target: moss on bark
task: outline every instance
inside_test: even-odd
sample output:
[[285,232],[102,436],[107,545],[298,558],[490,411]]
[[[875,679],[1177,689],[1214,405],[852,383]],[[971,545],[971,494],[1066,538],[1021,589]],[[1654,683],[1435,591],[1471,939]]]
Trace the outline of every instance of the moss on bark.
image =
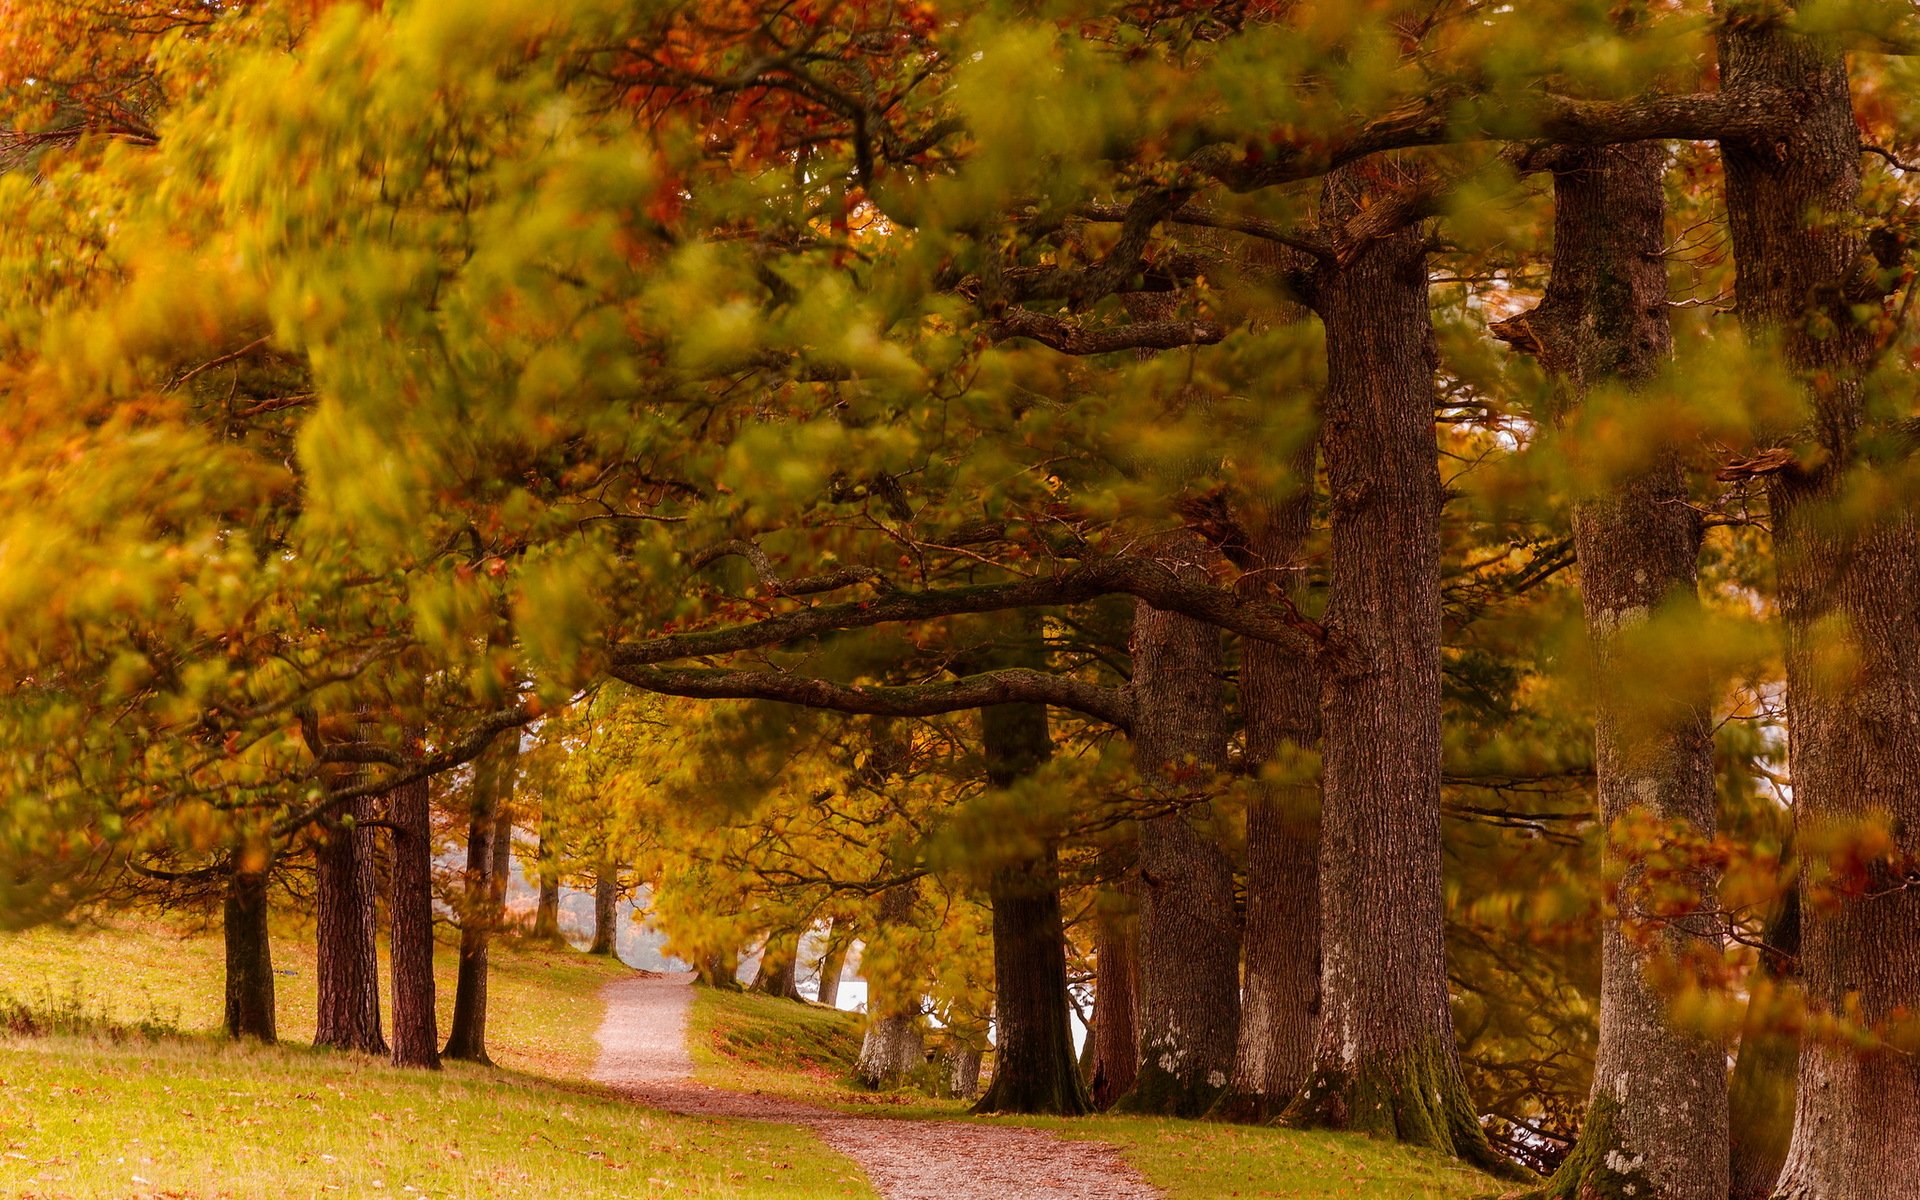
[[1649,1178],[1638,1169],[1643,1159],[1619,1144],[1616,1128],[1617,1102],[1608,1097],[1598,1097],[1591,1103],[1580,1138],[1571,1153],[1542,1188],[1523,1194],[1518,1200],[1649,1200],[1658,1194]]
[[1490,1146],[1451,1054],[1433,1042],[1392,1057],[1379,1056],[1350,1070],[1316,1069],[1280,1120],[1294,1128],[1352,1131],[1437,1150],[1493,1173],[1512,1176],[1517,1169]]

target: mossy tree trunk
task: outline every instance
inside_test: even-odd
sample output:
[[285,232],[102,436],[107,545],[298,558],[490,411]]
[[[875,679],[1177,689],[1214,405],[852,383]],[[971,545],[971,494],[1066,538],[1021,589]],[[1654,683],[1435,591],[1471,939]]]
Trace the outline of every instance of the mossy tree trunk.
[[231,1039],[251,1038],[270,1045],[277,1040],[275,982],[268,925],[267,870],[245,871],[236,867],[228,879],[223,915],[223,930],[225,949],[225,1031]]
[[[1322,439],[1330,495],[1331,543],[1322,674],[1323,786],[1321,876],[1322,1006],[1310,1074],[1285,1116],[1296,1125],[1366,1131],[1498,1166],[1464,1085],[1450,1010],[1445,956],[1441,821],[1440,486],[1434,427],[1436,365],[1428,305],[1425,231],[1416,225],[1360,245],[1349,259],[1324,259],[1314,268],[1312,300],[1325,325],[1328,372]],[[1412,183],[1392,159],[1337,171],[1325,183],[1322,219],[1336,225],[1360,209],[1370,190]]]
[[382,1030],[376,943],[376,869],[373,831],[358,824],[372,818],[372,799],[363,796],[351,802],[345,815],[324,825],[316,851],[316,968],[318,995],[315,1046],[385,1055],[388,1049]]
[[[483,1063],[491,1062],[487,1047],[488,984],[491,937],[502,920],[506,882],[504,858],[511,846],[502,844],[502,818],[514,789],[519,747],[517,735],[509,734],[488,747],[476,761],[469,787],[467,856],[458,915],[461,933],[454,1008],[444,1055],[451,1059]],[[511,823],[505,823],[505,838],[511,840]]]
[[432,858],[429,783],[424,778],[402,786],[388,795],[392,843],[389,912],[391,924],[390,959],[393,1013],[392,1061],[396,1066],[435,1069],[440,1066],[434,969]]
[[[1657,618],[1683,618],[1697,608],[1697,562],[1701,533],[1678,457],[1658,452],[1650,465],[1619,478],[1595,480],[1574,499],[1573,531],[1596,683],[1596,754],[1600,824],[1606,829],[1638,812],[1710,840],[1716,827],[1710,681],[1652,651],[1647,629]],[[1718,871],[1703,864],[1688,881],[1695,908],[1651,917],[1641,903],[1642,866],[1608,843],[1602,873],[1617,883],[1618,910],[1603,923],[1599,1043],[1589,1112],[1577,1146],[1540,1195],[1575,1200],[1591,1195],[1648,1195],[1670,1200],[1725,1200],[1729,1192],[1726,1048],[1717,1040],[1680,1027],[1649,976],[1657,960],[1717,959],[1723,939],[1714,915]],[[1559,153],[1553,167],[1556,210],[1552,275],[1541,305],[1501,326],[1503,335],[1537,353],[1556,380],[1567,455],[1580,459],[1582,410],[1607,405],[1597,416],[1631,428],[1655,415],[1633,397],[1665,367],[1672,349],[1665,257],[1665,145],[1651,142]]]
[[[1877,413],[1861,380],[1880,341],[1868,318],[1879,315],[1901,256],[1873,244],[1859,219],[1862,144],[1852,105],[1844,48],[1792,32],[1787,4],[1730,22],[1721,35],[1721,87],[1773,87],[1795,96],[1798,123],[1785,138],[1722,143],[1737,308],[1758,342],[1778,345],[1805,385],[1807,419],[1800,429],[1774,431],[1794,461],[1767,475],[1785,648],[1791,766],[1802,894],[1800,972],[1810,1007],[1876,1031],[1861,1042],[1809,1037],[1801,1050],[1793,1139],[1775,1195],[1792,1200],[1892,1200],[1920,1196],[1920,1056],[1874,1040],[1878,1032],[1920,1010],[1920,889],[1900,886],[1894,860],[1920,851],[1920,605],[1920,532],[1906,479],[1911,470],[1910,413]],[[1894,850],[1825,893],[1821,878],[1835,867],[1819,850],[1863,822],[1881,822],[1894,832]]]
[[[1120,1106],[1130,1111],[1185,1116],[1204,1114],[1226,1087],[1233,1064],[1239,1016],[1241,927],[1235,902],[1233,866],[1208,824],[1213,812],[1203,793],[1215,786],[1226,756],[1220,634],[1215,628],[1181,615],[1157,610],[1143,602],[1136,605],[1132,640],[1134,715],[1132,740],[1137,768],[1176,810],[1141,823],[1139,858],[1139,1049],[1137,1078]],[[1155,555],[1183,579],[1204,581],[1215,550],[1196,534],[1184,532],[1162,540]]]

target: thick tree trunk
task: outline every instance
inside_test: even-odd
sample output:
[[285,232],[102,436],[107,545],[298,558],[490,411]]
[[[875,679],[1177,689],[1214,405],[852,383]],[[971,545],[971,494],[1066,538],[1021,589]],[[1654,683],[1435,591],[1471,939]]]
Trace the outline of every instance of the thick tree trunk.
[[424,779],[404,785],[389,795],[389,813],[393,828],[390,908],[393,1023],[392,1060],[396,1066],[435,1069],[440,1067],[434,969],[432,866],[429,784]]
[[619,895],[618,866],[610,860],[602,862],[595,879],[595,926],[593,938],[587,952],[593,955],[617,957],[618,945],[618,901]]
[[559,837],[558,825],[548,812],[543,811],[539,827],[539,839],[537,852],[538,896],[532,935],[535,939],[558,943],[563,940],[559,923],[560,880],[557,861]]
[[770,934],[762,954],[762,958],[750,991],[790,1000],[803,1001],[798,985],[798,965],[800,934],[796,932]]
[[[317,1046],[384,1055],[388,1049],[382,1032],[376,940],[376,869],[372,831],[335,822],[327,827],[316,850],[316,971],[318,982]],[[348,813],[355,822],[371,819],[371,798],[353,800]]]
[[510,734],[488,747],[476,761],[470,786],[467,856],[459,915],[461,935],[454,1007],[444,1056],[457,1060],[489,1064],[486,1036],[489,995],[490,938],[501,922],[506,884],[504,858],[510,847],[502,842],[502,816],[512,794],[519,752],[517,736]]
[[[1790,754],[1802,894],[1800,972],[1811,1007],[1880,1030],[1920,1009],[1920,889],[1898,887],[1889,859],[1920,850],[1920,605],[1920,538],[1903,481],[1883,478],[1906,469],[1908,431],[1872,427],[1860,376],[1875,351],[1876,335],[1859,311],[1878,311],[1883,297],[1857,217],[1861,152],[1842,48],[1792,34],[1779,16],[1754,15],[1728,25],[1721,42],[1722,87],[1778,87],[1795,96],[1799,122],[1784,139],[1722,145],[1740,316],[1761,340],[1779,339],[1788,362],[1805,380],[1810,418],[1804,429],[1779,432],[1796,460],[1768,476],[1786,654]],[[1775,1195],[1796,1200],[1910,1200],[1920,1189],[1920,1059],[1907,1049],[1809,1036],[1802,1049],[1792,1146]],[[1895,851],[1830,886],[1823,876],[1841,867],[1820,850],[1864,820],[1883,822],[1894,831]]]
[[268,927],[267,872],[247,872],[236,869],[229,879],[224,905],[225,979],[225,1031],[231,1039],[253,1038],[270,1045],[277,1040],[275,987]]
[[820,1005],[830,1008],[837,1007],[841,978],[853,942],[852,931],[841,922],[835,922],[828,928],[823,955],[818,965],[819,979],[817,1001]]
[[[1434,352],[1428,306],[1424,229],[1415,227],[1372,241],[1346,262],[1324,261],[1315,268],[1315,305],[1325,324],[1329,368],[1322,438],[1331,498],[1331,554],[1322,671],[1324,749],[1321,875],[1322,1017],[1309,1077],[1286,1116],[1298,1125],[1367,1131],[1497,1166],[1463,1081],[1449,1004],[1444,941],[1441,817],[1439,514],[1442,495],[1434,433]],[[1336,223],[1357,210],[1366,186],[1353,169],[1329,177],[1323,208]],[[1370,173],[1392,172],[1391,162],[1368,163]]]
[[[997,1039],[994,1077],[973,1111],[1081,1115],[1091,1111],[1091,1099],[1074,1059],[1057,848],[1050,839],[1032,860],[1004,863],[995,868],[988,883],[992,911]],[[982,712],[983,741],[989,785],[1005,790],[1040,767],[1053,753],[1046,708],[1039,705],[1007,705],[987,709]],[[977,1079],[978,1052],[972,1067]]]
[[[1250,640],[1244,645],[1240,689],[1248,771],[1265,773],[1248,811],[1245,957],[1242,1010],[1230,1088],[1215,1106],[1217,1118],[1261,1124],[1279,1115],[1306,1077],[1319,1018],[1319,782],[1300,753],[1317,748],[1319,737],[1319,686],[1313,658]],[[1305,545],[1310,532],[1316,456],[1311,442],[1295,460],[1297,493],[1269,507],[1252,535],[1253,567],[1242,579],[1241,591],[1289,596],[1302,609],[1306,598]]]
[[[1202,1115],[1225,1089],[1233,1064],[1239,1016],[1240,919],[1235,906],[1233,865],[1205,824],[1211,807],[1204,800],[1175,813],[1148,819],[1141,826],[1139,860],[1139,1066],[1133,1089],[1120,1103],[1131,1111],[1190,1116]],[[1171,800],[1190,801],[1193,790],[1212,788],[1226,755],[1220,634],[1213,626],[1137,603],[1132,638],[1135,714],[1132,738],[1137,768]],[[1214,552],[1197,534],[1183,533],[1167,538],[1156,552],[1163,563],[1185,580],[1204,581]]]
[[1790,891],[1781,901],[1778,912],[1768,921],[1760,966],[1749,986],[1749,1009],[1729,1090],[1730,1158],[1730,1200],[1769,1200],[1786,1161],[1793,1128],[1800,1039],[1777,1026],[1771,1003],[1790,979],[1800,949],[1798,895]]
[[[1655,616],[1695,609],[1700,530],[1678,458],[1661,453],[1649,468],[1624,478],[1601,481],[1574,500],[1573,529],[1597,693],[1596,733],[1599,815],[1604,829],[1638,812],[1710,841],[1716,829],[1710,687],[1704,678],[1673,679],[1671,665],[1650,655],[1643,634]],[[1718,958],[1723,938],[1713,915],[1718,872],[1703,864],[1691,881],[1697,909],[1653,919],[1638,903],[1643,867],[1608,847],[1602,876],[1617,880],[1618,910],[1603,923],[1599,1041],[1591,1099],[1580,1141],[1540,1195],[1575,1200],[1592,1195],[1648,1195],[1670,1200],[1726,1200],[1728,1141],[1725,1048],[1719,1041],[1676,1026],[1668,1003],[1649,978],[1657,959]],[[1665,258],[1664,144],[1642,143],[1562,154],[1555,166],[1556,216],[1552,276],[1542,305],[1501,329],[1539,354],[1561,389],[1564,424],[1593,388],[1612,382],[1639,389],[1660,373],[1671,353]],[[1579,457],[1579,434],[1569,433],[1568,454]]]
[[1098,1111],[1107,1111],[1132,1089],[1139,1066],[1137,920],[1126,891],[1116,889],[1099,897],[1095,931],[1095,990],[1094,1013],[1088,1034],[1091,1064],[1088,1071],[1089,1090],[1094,1106]]
[[[903,981],[870,977],[867,1028],[855,1069],[856,1079],[869,1089],[884,1090],[898,1085],[925,1063],[924,1041],[919,1022],[921,1004],[919,995]],[[894,886],[881,895],[878,916],[879,937],[885,938],[890,930],[909,922],[918,885],[909,883]]]

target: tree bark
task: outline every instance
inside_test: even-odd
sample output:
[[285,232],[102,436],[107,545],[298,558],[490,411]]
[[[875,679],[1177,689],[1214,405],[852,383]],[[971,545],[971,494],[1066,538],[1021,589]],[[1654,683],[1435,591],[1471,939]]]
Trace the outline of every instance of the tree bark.
[[[1600,823],[1605,830],[1638,812],[1710,841],[1716,826],[1710,683],[1704,678],[1672,678],[1672,666],[1650,657],[1643,633],[1657,614],[1682,616],[1697,608],[1697,559],[1702,535],[1678,456],[1662,451],[1645,470],[1597,484],[1574,498],[1573,531],[1596,683],[1596,753]],[[1696,908],[1656,920],[1636,905],[1644,867],[1607,843],[1601,874],[1618,881],[1616,911],[1603,922],[1599,1040],[1592,1093],[1580,1140],[1540,1195],[1575,1200],[1591,1195],[1647,1195],[1678,1200],[1726,1200],[1728,1136],[1725,1048],[1719,1041],[1676,1026],[1668,1003],[1648,976],[1658,960],[1718,959],[1723,939],[1713,915],[1719,872],[1704,864],[1690,874]],[[1658,142],[1561,153],[1554,169],[1556,211],[1552,275],[1542,304],[1502,326],[1514,340],[1525,335],[1560,387],[1562,426],[1582,404],[1631,405],[1633,401],[1588,399],[1590,390],[1611,382],[1642,389],[1662,370],[1673,350],[1667,298],[1664,180],[1667,148]],[[1580,434],[1573,431],[1566,452],[1578,460]]]
[[[1331,501],[1331,554],[1322,671],[1323,787],[1321,874],[1322,1010],[1310,1076],[1286,1115],[1296,1125],[1365,1131],[1436,1149],[1490,1166],[1502,1165],[1487,1144],[1460,1070],[1446,976],[1440,806],[1440,482],[1434,433],[1435,359],[1428,305],[1424,230],[1416,226],[1371,241],[1346,261],[1322,260],[1314,270],[1314,301],[1326,328],[1328,376],[1322,437]],[[1369,185],[1352,169],[1341,169],[1327,182],[1322,216],[1337,223],[1358,209]],[[1392,162],[1374,162],[1369,174],[1394,174]]]
[[[987,887],[992,911],[997,1039],[994,1076],[987,1092],[974,1107],[973,1112],[1084,1115],[1091,1110],[1091,1099],[1074,1058],[1057,847],[1050,836],[1032,860],[1003,863],[993,870]],[[989,786],[1005,790],[1036,770],[1053,754],[1046,708],[1036,705],[1013,705],[982,710],[983,742]],[[978,1053],[974,1053],[973,1072],[977,1081]]]
[[[867,1029],[855,1069],[856,1079],[871,1090],[883,1090],[899,1085],[925,1062],[924,1042],[919,1023],[921,1000],[912,988],[899,980],[889,981],[870,975]],[[908,882],[890,888],[879,898],[878,927],[880,937],[910,920],[918,885]]]
[[706,986],[718,989],[739,991],[737,976],[738,964],[736,954],[729,952],[716,952],[706,956],[695,965],[697,981]]
[[[1216,1117],[1261,1124],[1278,1116],[1306,1077],[1319,1018],[1319,788],[1301,753],[1316,749],[1319,741],[1319,686],[1313,657],[1259,641],[1244,644],[1240,689],[1249,772],[1265,772],[1248,811],[1245,957],[1242,1010],[1230,1087],[1215,1107]],[[1310,530],[1316,460],[1315,443],[1309,443],[1295,460],[1296,493],[1269,506],[1251,537],[1254,564],[1239,586],[1247,592],[1288,596],[1299,609],[1306,607],[1305,549]]]
[[373,832],[356,824],[372,818],[372,798],[362,796],[350,804],[347,821],[329,822],[316,849],[316,972],[318,979],[316,1046],[384,1055],[388,1050],[382,1031],[376,941],[376,892]]
[[800,934],[796,932],[779,932],[769,935],[760,964],[750,990],[779,998],[800,1001],[805,1000],[798,989],[798,965]]
[[947,1090],[950,1096],[957,1099],[972,1099],[980,1094],[979,1083],[982,1068],[983,1052],[977,1045],[957,1043],[948,1048],[942,1057],[942,1064],[945,1069]]
[[388,797],[393,828],[390,908],[393,1022],[392,1061],[396,1066],[433,1069],[440,1067],[434,968],[432,857],[429,783],[424,778],[396,789]]
[[510,847],[502,844],[501,817],[513,790],[519,750],[517,733],[511,732],[488,747],[476,760],[470,785],[467,856],[459,915],[461,935],[454,1007],[444,1056],[451,1059],[490,1064],[486,1041],[489,989],[490,939],[502,918],[506,881],[502,859]]
[[538,898],[532,935],[535,939],[558,943],[563,941],[559,923],[560,880],[557,860],[559,837],[558,823],[549,812],[543,810],[540,823],[537,854]]
[[270,1045],[277,1041],[275,983],[268,926],[267,873],[236,870],[230,876],[224,903],[225,983],[225,1031],[231,1039],[253,1038]]
[[[1883,476],[1905,469],[1910,437],[1898,429],[1872,428],[1861,376],[1875,353],[1877,337],[1857,309],[1878,310],[1884,297],[1858,218],[1861,150],[1843,49],[1792,33],[1779,13],[1730,22],[1720,40],[1722,87],[1780,86],[1795,93],[1798,122],[1783,138],[1721,144],[1741,318],[1763,344],[1778,339],[1787,363],[1805,381],[1809,419],[1802,430],[1780,431],[1795,460],[1768,477],[1785,651],[1797,849],[1801,857],[1801,974],[1810,1007],[1878,1030],[1920,1008],[1920,889],[1896,887],[1890,858],[1920,854],[1920,611],[1920,537],[1904,486]],[[1892,1200],[1920,1194],[1920,1061],[1909,1050],[1808,1037],[1802,1047],[1793,1139],[1775,1195],[1794,1200]],[[1839,868],[1820,850],[1864,820],[1884,822],[1893,830],[1895,850],[1829,888],[1828,873]]]
[[[1204,802],[1143,822],[1140,833],[1139,1046],[1137,1079],[1120,1106],[1132,1111],[1191,1117],[1203,1114],[1226,1088],[1233,1064],[1239,1016],[1240,919],[1235,906],[1233,865],[1205,824],[1211,805]],[[1134,754],[1139,771],[1173,800],[1190,802],[1182,793],[1214,787],[1214,775],[1224,768],[1226,747],[1220,632],[1212,626],[1137,603],[1133,631]],[[1158,553],[1170,570],[1186,580],[1204,580],[1215,551],[1195,533],[1180,533],[1165,540]]]
[[1749,985],[1749,1008],[1729,1089],[1730,1163],[1730,1200],[1769,1200],[1787,1157],[1793,1131],[1799,1049],[1799,1037],[1776,1027],[1770,1003],[1791,980],[1800,949],[1798,895],[1790,890],[1781,900],[1778,912],[1768,921],[1760,965]]
[[843,927],[844,922],[834,922],[828,929],[824,951],[818,966],[819,978],[817,1003],[828,1008],[836,1008],[842,975],[853,940],[852,931]]
[[[1095,996],[1093,1017],[1088,1033],[1091,1064],[1088,1074],[1090,1095],[1096,1110],[1107,1111],[1132,1089],[1139,1069],[1137,920],[1128,892],[1117,882],[1111,890],[1099,896],[1095,930]],[[1116,869],[1114,852],[1108,852],[1108,871],[1116,879],[1126,873]]]
[[593,939],[588,949],[588,954],[614,957],[618,956],[618,930],[617,923],[619,890],[617,865],[609,859],[602,862],[595,879],[595,927]]

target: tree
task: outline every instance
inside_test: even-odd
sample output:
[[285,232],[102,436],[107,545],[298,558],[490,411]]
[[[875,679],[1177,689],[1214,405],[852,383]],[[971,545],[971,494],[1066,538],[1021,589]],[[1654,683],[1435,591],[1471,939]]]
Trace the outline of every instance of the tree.
[[461,937],[453,1017],[444,1054],[448,1058],[483,1063],[491,1062],[486,1046],[490,937],[503,925],[508,863],[502,861],[511,838],[510,810],[519,755],[518,734],[497,742],[475,762],[468,790],[469,802],[467,858],[458,913]]
[[[1039,852],[992,866],[987,890],[992,911],[995,1006],[998,1033],[993,1081],[972,1110],[981,1113],[1011,1112],[1082,1115],[1093,1107],[1073,1053],[1057,845],[1043,835]],[[990,788],[1012,788],[1052,756],[1052,741],[1044,707],[1014,705],[985,710],[981,715],[982,745]]]
[[388,798],[392,831],[391,892],[389,906],[392,931],[390,942],[393,1014],[392,1060],[396,1066],[437,1069],[440,1063],[434,969],[431,797],[429,783],[423,778],[396,789]]
[[[1697,623],[1696,579],[1701,532],[1677,455],[1655,449],[1646,468],[1620,478],[1602,476],[1574,501],[1572,520],[1588,633],[1596,663],[1599,819],[1608,830],[1606,874],[1616,882],[1618,913],[1604,929],[1599,1044],[1593,1091],[1578,1149],[1548,1183],[1545,1195],[1570,1197],[1630,1187],[1655,1195],[1719,1200],[1729,1192],[1725,1047],[1676,1021],[1651,969],[1655,953],[1713,963],[1720,955],[1721,928],[1714,916],[1716,880],[1711,869],[1700,870],[1678,897],[1647,885],[1627,828],[1636,818],[1673,826],[1692,839],[1712,839],[1716,807],[1709,692],[1705,676],[1674,678],[1657,670],[1663,639],[1649,643],[1652,622]],[[1667,149],[1656,142],[1563,153],[1553,164],[1555,215],[1553,272],[1542,304],[1496,329],[1539,356],[1566,392],[1556,416],[1580,455],[1579,405],[1600,409],[1596,421],[1632,401],[1617,390],[1648,388],[1666,366],[1673,343],[1668,317],[1664,183]]]
[[[1803,1044],[1793,1141],[1776,1196],[1890,1198],[1914,1189],[1917,1167],[1891,1148],[1920,1138],[1920,1065],[1880,1038],[1920,997],[1920,894],[1889,885],[1893,862],[1920,852],[1920,813],[1909,781],[1920,761],[1912,694],[1918,678],[1913,608],[1902,599],[1920,579],[1920,551],[1912,501],[1896,486],[1894,502],[1860,512],[1855,496],[1875,493],[1904,472],[1905,450],[1878,430],[1868,371],[1888,332],[1878,324],[1889,267],[1898,270],[1899,252],[1882,244],[1891,262],[1878,259],[1860,219],[1861,147],[1844,52],[1837,44],[1794,29],[1785,11],[1728,26],[1720,42],[1725,86],[1788,88],[1801,97],[1792,126],[1780,140],[1722,140],[1737,308],[1753,337],[1779,349],[1781,364],[1806,390],[1797,426],[1761,431],[1786,452],[1767,457],[1767,496],[1773,522],[1785,643],[1797,848],[1802,855],[1800,973],[1816,1012],[1855,1019],[1872,1032],[1864,1046],[1811,1037]],[[1866,822],[1889,831],[1881,855],[1849,867],[1840,846]]]

